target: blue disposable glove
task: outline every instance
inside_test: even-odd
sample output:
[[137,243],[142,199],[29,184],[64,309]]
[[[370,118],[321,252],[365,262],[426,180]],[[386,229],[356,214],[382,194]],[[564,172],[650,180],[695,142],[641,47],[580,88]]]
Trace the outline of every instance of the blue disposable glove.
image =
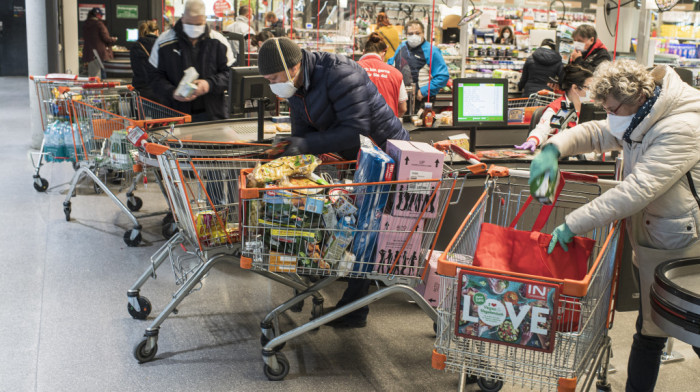
[[557,243],[565,250],[563,251],[568,251],[568,247],[567,244],[570,243],[575,235],[570,229],[566,223],[556,227],[552,233],[552,239],[550,242],[548,249],[548,254],[552,253]]
[[291,136],[287,138],[282,141],[288,143],[285,149],[280,156],[294,156],[303,154],[307,152],[306,140],[304,138]]
[[549,178],[552,179],[556,178],[558,169],[558,160],[560,153],[557,148],[557,147],[551,144],[545,145],[540,153],[534,157],[530,167],[530,176],[528,182],[530,184],[534,181],[542,176],[548,171],[550,175]]
[[525,150],[530,149],[533,153],[536,149],[538,143],[533,140],[527,140],[521,145],[515,145],[514,148],[517,149],[521,150]]

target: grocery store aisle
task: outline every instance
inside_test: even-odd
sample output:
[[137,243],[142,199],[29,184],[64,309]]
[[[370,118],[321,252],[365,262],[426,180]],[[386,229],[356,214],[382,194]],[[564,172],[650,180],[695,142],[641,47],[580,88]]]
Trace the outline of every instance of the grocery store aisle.
[[[90,184],[81,187],[73,201],[72,221],[66,222],[61,206],[74,169],[68,164],[50,164],[41,171],[50,183],[47,193],[37,193],[32,186],[32,168],[26,156],[29,144],[27,83],[25,78],[0,78],[0,131],[3,137],[0,150],[3,165],[0,178],[0,239],[3,296],[0,307],[0,391],[267,391],[457,391],[458,375],[444,373],[431,369],[430,360],[434,337],[431,321],[414,306],[398,296],[373,303],[367,328],[352,330],[335,330],[327,326],[289,342],[283,350],[292,365],[289,376],[282,382],[269,382],[263,374],[259,338],[259,322],[268,311],[288,297],[290,290],[237,267],[235,261],[219,264],[206,279],[204,286],[184,301],[176,315],[166,321],[161,329],[156,360],[139,366],[131,355],[149,321],[133,320],[126,311],[126,291],[149,264],[149,257],[162,243],[160,215],[142,219],[144,241],[138,248],[127,248],[121,238],[131,225],[105,195],[95,195]],[[663,368],[658,391],[690,391],[700,384],[699,361],[687,345],[679,343],[675,347],[688,359]],[[612,334],[615,343],[613,363],[619,371],[610,377],[615,391],[623,391],[634,313],[618,314]],[[163,267],[156,280],[146,284],[141,292],[153,302],[151,321],[176,289],[169,266]],[[155,184],[137,191],[144,200],[144,212],[158,212],[166,206]],[[308,301],[303,311],[281,319],[285,331],[308,320],[311,306]],[[345,286],[340,282],[324,292],[328,306],[335,304]],[[505,386],[504,391],[518,390]],[[467,390],[478,390],[471,384]]]

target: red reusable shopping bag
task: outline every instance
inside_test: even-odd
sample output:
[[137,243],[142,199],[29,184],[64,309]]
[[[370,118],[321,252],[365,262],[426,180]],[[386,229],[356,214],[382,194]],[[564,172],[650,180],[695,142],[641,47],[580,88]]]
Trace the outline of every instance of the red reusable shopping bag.
[[535,222],[531,231],[516,230],[515,227],[523,213],[533,200],[532,195],[528,198],[508,228],[488,223],[482,223],[480,235],[475,252],[473,265],[500,271],[515,272],[550,278],[580,280],[586,275],[588,263],[595,242],[592,238],[576,237],[568,245],[569,251],[564,251],[558,244],[550,255],[546,252],[553,235],[541,232],[551,213],[564,185],[564,181],[562,177],[553,204],[549,206],[543,206]]

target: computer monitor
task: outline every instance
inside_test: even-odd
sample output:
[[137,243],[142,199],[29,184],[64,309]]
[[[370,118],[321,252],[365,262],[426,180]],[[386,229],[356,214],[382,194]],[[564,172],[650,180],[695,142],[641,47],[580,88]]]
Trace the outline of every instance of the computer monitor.
[[269,82],[260,75],[256,65],[251,67],[231,67],[229,91],[230,103],[230,113],[241,113],[252,112],[258,110],[254,99],[268,97],[271,103],[276,101],[276,99],[269,86]]
[[453,122],[454,126],[472,127],[493,126],[507,126],[507,100],[508,80],[497,78],[460,78],[453,80]]
[[126,31],[126,41],[129,42],[134,42],[138,41],[138,29],[136,28],[130,29],[132,28],[127,28]]
[[597,120],[603,120],[607,118],[607,114],[603,108],[593,103],[589,102],[584,102],[581,106],[578,123],[580,123]]

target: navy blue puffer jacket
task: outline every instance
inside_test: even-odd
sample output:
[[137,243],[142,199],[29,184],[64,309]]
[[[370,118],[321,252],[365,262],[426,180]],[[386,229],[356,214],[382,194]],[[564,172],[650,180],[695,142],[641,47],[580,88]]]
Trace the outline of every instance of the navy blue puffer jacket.
[[304,84],[289,101],[292,123],[292,135],[305,139],[300,148],[302,153],[320,154],[332,152],[341,154],[345,159],[355,159],[360,145],[359,134],[371,137],[378,146],[383,147],[387,139],[409,140],[408,133],[402,125],[361,66],[347,57],[323,52],[310,52],[302,50],[301,71],[304,77]]

